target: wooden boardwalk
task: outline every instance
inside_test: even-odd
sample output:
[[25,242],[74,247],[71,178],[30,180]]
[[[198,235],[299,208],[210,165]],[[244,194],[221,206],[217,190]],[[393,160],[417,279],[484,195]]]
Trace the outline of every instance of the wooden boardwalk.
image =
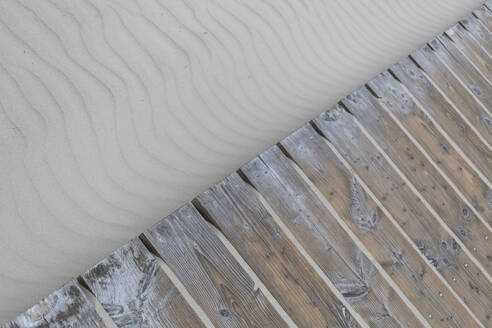
[[345,98],[339,103],[245,165],[221,182],[178,210],[30,309],[5,327],[271,327],[492,327],[492,114],[492,5],[491,1],[435,39]]

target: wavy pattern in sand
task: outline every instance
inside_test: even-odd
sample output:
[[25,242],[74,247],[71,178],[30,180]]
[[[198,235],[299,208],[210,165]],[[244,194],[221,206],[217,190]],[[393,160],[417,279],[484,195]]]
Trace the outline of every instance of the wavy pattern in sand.
[[446,28],[480,4],[479,0],[398,1],[314,0],[225,1],[215,0],[129,0],[31,1],[1,0],[0,8],[0,322],[9,319],[143,230],[317,114],[333,105],[338,99]]

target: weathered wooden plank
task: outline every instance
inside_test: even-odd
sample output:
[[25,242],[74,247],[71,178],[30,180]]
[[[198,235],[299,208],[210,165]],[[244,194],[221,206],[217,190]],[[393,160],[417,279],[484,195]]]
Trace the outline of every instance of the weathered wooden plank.
[[[398,72],[395,72],[396,77],[400,80],[417,100],[423,105],[425,109],[460,148],[463,152],[486,177],[492,177],[492,155],[490,150],[478,137],[472,129],[459,116],[437,88],[424,79],[418,80],[414,83],[406,80],[404,76],[398,76]],[[467,118],[486,140],[492,140],[492,118],[473,98],[447,69],[437,59],[433,50],[426,46],[422,49],[415,51],[411,56],[433,81],[459,109],[463,114],[467,113]]]
[[[343,99],[343,103],[364,127],[371,136],[437,213],[445,221],[447,225],[470,250],[475,249],[474,255],[486,269],[490,269],[487,257],[492,255],[491,242],[483,238],[489,231],[434,167],[405,134],[394,122],[388,114],[366,88],[363,87]],[[389,94],[398,94],[397,99],[393,96],[394,106],[411,110],[411,106],[405,107],[409,102],[409,97],[402,88],[395,84],[380,84],[381,80],[377,79],[372,84],[379,92]]]
[[454,46],[462,52],[466,57],[466,58],[463,57],[459,59],[467,60],[476,67],[478,71],[482,73],[489,81],[492,79],[492,61],[490,55],[476,42],[468,31],[460,24],[456,24],[456,25],[446,31],[444,34],[452,40]]
[[432,40],[429,44],[432,48],[446,64],[476,97],[490,110],[492,109],[490,95],[492,92],[492,87],[489,82],[492,78],[492,76],[488,76],[486,69],[482,72],[489,80],[485,79],[480,73],[459,50],[454,42],[450,38],[443,34],[440,34],[436,39]]
[[235,172],[213,188],[199,195],[197,199],[207,218],[215,224],[233,244],[241,255],[299,327],[354,327],[358,326],[342,303],[333,293],[328,286],[313,269],[305,258],[281,229],[259,200],[252,187],[246,184]]
[[[409,243],[364,190],[357,180],[332,151],[325,141],[308,125],[284,139],[281,143],[296,162],[380,264],[414,305],[426,318],[433,327],[472,327],[477,325],[470,316]],[[353,127],[349,115],[338,105],[335,110],[326,113],[314,122],[324,130],[331,130],[330,134],[338,134],[336,142],[344,143],[342,153],[350,163],[362,164],[367,172],[372,175],[389,170],[381,155],[373,151],[369,159],[348,152],[352,149],[356,152],[365,152],[366,141],[358,129]],[[414,225],[424,225],[431,233],[425,232],[417,238],[418,244],[434,265],[443,266],[451,254],[458,252],[448,235],[421,221],[398,217],[405,230],[415,230]],[[419,215],[419,208],[414,209],[408,206],[408,199],[394,205],[403,213],[413,211]],[[404,185],[388,180],[393,190],[384,188],[384,193],[390,195]],[[457,282],[464,287],[469,282],[461,279]],[[371,189],[378,181],[368,184]],[[331,125],[337,126],[333,130]]]
[[144,235],[159,254],[175,273],[191,295],[202,308],[216,327],[287,327],[286,323],[280,317],[260,290],[255,288],[253,281],[214,233],[193,205],[187,204],[152,228],[146,231]]
[[97,264],[82,275],[83,279],[118,327],[141,327],[145,326],[154,327],[205,327],[203,324],[154,258],[139,239],[134,239]]
[[[368,84],[374,92],[376,92],[388,109],[402,124],[405,128],[429,155],[432,159],[452,181],[474,207],[491,226],[492,223],[492,191],[486,182],[481,179],[478,175],[439,131],[422,110],[414,102],[401,87],[399,83],[386,71]],[[416,83],[425,78],[416,67],[408,60],[404,60],[391,68],[408,83]],[[396,91],[393,94],[392,89]]]
[[[448,226],[469,249],[473,250],[473,255],[489,270],[489,258],[492,254],[491,242],[484,238],[491,232],[475,217],[471,211],[439,173],[384,110],[365,87],[358,90],[343,100],[343,104],[347,106],[350,111],[364,126],[366,130],[405,175]],[[472,309],[479,319],[485,322],[490,310],[486,304],[492,304],[491,293],[492,287],[486,278],[482,275],[476,276],[472,275],[470,282],[482,292],[477,293],[475,289],[469,288],[463,288],[457,289],[458,294],[467,301],[467,305]],[[394,93],[404,101],[395,102],[394,107],[411,109],[406,99],[407,95],[401,90],[388,83],[380,85],[382,81],[378,79],[371,84],[377,88],[377,92]],[[461,266],[457,269],[463,277],[467,276],[467,270]],[[395,175],[390,177],[396,184],[404,182]],[[464,263],[471,262],[465,255]],[[396,193],[401,193],[405,196],[401,187]],[[433,219],[427,216],[430,225]],[[401,214],[395,211],[394,216]],[[376,151],[375,146],[371,150]],[[357,153],[357,157],[363,154]],[[440,224],[434,220],[436,225]],[[367,182],[372,184],[372,180]],[[412,192],[407,189],[408,193]]]
[[349,236],[309,186],[296,171],[287,158],[278,147],[274,146],[244,166],[241,170],[255,187],[265,198],[280,218],[292,232],[304,248],[347,300],[368,324],[372,327],[415,327],[417,319],[415,316]]
[[[489,23],[492,28],[492,17],[489,11],[486,7],[482,6],[482,7],[474,12],[474,13],[467,16],[462,20],[460,22],[465,28],[468,32],[470,32],[473,36],[488,53],[492,55],[492,35],[488,29],[483,25],[489,25]],[[481,17],[482,23],[480,21],[477,17]]]
[[492,32],[492,3],[488,0],[486,0],[484,5],[479,8],[479,9],[474,11],[474,15],[475,13],[479,19],[482,21],[489,31]]
[[103,328],[107,326],[105,325],[93,306],[76,283],[70,282],[60,289],[54,292],[11,322],[6,325],[5,328],[64,328],[68,327],[77,328]]

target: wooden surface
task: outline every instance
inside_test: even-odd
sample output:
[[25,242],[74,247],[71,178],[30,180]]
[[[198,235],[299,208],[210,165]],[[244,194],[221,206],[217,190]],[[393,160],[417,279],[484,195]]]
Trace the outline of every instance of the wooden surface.
[[247,185],[235,172],[215,187],[198,196],[198,202],[210,221],[220,229],[233,244],[244,259],[255,272],[298,326],[319,327],[329,326],[336,327],[357,327],[349,312],[323,281],[320,276],[316,274],[307,261],[288,238],[256,196],[252,187]]
[[106,327],[101,318],[118,327],[445,327],[492,327],[492,51],[492,13],[488,3],[345,98],[336,105],[282,140],[133,240],[121,247],[80,276],[79,280],[95,297],[87,297],[76,283],[69,283],[4,327]]
[[145,247],[139,239],[135,239],[119,249],[82,275],[84,281],[99,301],[118,327],[178,327],[182,328],[191,327],[204,327],[204,326],[159,265],[157,261]]
[[189,204],[180,209],[144,234],[158,253],[171,268],[210,318],[213,324],[219,327],[286,327],[285,323],[273,309],[271,305],[260,290],[255,287],[253,281],[225,247],[193,205]]
[[241,169],[248,179],[265,198],[272,208],[291,231],[336,287],[368,323],[372,327],[413,327],[417,319],[385,280],[366,256],[358,247],[310,187],[297,172],[278,146],[274,146],[246,165]]
[[64,328],[68,327],[77,328],[107,328],[96,311],[93,305],[84,294],[79,286],[75,282],[70,282],[47,297],[10,323],[6,324],[5,328],[21,328],[25,327],[34,328]]

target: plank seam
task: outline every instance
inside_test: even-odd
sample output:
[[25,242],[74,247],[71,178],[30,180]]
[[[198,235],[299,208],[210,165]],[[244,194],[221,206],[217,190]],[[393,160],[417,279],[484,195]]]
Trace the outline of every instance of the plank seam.
[[144,246],[158,263],[160,268],[162,269],[183,298],[190,307],[195,313],[203,324],[208,328],[213,328],[215,327],[208,316],[202,308],[196,301],[183,284],[174,272],[160,256],[146,236],[143,233],[138,236]]
[[97,313],[100,317],[106,328],[119,328],[99,301],[91,291],[88,287],[83,279],[80,276],[76,279],[78,283],[80,288],[86,297],[89,302],[93,305]]

